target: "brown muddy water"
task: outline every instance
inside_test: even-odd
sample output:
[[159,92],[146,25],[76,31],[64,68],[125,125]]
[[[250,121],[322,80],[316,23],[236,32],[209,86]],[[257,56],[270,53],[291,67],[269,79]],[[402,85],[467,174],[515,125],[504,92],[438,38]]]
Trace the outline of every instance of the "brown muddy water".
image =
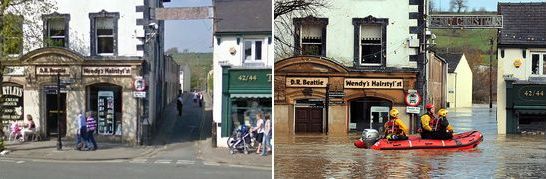
[[475,149],[460,151],[426,150],[380,151],[354,148],[353,141],[359,138],[360,133],[352,133],[347,136],[305,135],[287,136],[275,135],[275,143],[274,170],[275,178],[380,178],[394,177],[405,178],[546,178],[546,139],[544,135],[498,135],[496,126],[495,111],[490,112],[488,106],[479,106],[474,108],[451,110],[448,115],[450,122],[455,128],[455,132],[459,132],[476,129],[482,132],[485,140]]

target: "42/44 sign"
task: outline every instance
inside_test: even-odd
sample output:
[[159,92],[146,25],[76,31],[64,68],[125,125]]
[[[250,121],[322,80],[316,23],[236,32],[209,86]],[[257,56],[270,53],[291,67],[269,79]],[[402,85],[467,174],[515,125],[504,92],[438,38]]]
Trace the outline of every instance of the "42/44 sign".
[[535,97],[544,96],[544,90],[525,90],[523,93],[524,96],[529,97]]
[[238,78],[239,81],[253,81],[257,80],[257,79],[256,75],[239,75]]

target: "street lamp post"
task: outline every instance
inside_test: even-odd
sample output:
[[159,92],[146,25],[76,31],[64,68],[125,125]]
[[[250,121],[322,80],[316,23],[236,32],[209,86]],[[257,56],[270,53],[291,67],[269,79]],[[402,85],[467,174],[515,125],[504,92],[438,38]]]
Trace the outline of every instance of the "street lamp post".
[[58,132],[57,141],[57,150],[62,150],[61,132],[61,128],[60,111],[60,91],[60,74],[61,73],[57,72],[57,134]]

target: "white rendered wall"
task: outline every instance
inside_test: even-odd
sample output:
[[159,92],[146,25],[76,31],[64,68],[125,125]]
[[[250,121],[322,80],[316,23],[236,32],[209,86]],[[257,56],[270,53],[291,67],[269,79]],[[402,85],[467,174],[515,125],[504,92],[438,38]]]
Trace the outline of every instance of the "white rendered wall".
[[472,84],[473,75],[469,65],[464,55],[463,54],[460,61],[455,70],[456,76],[456,85],[455,89],[456,97],[456,106],[457,108],[462,107],[472,107],[472,90],[473,82]]

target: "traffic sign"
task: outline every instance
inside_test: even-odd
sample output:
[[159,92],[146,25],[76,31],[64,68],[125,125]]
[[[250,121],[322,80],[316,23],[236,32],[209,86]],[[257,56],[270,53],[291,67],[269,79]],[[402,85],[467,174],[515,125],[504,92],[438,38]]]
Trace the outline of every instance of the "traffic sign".
[[420,113],[420,107],[416,107],[408,106],[407,105],[406,110],[407,113],[418,114]]
[[405,101],[406,105],[414,107],[419,105],[421,101],[422,100],[420,95],[418,94],[416,90],[408,90],[408,92],[405,97]]
[[138,76],[137,78],[136,76],[133,82],[133,86],[135,91],[145,91],[146,87],[146,83],[142,76]]
[[133,97],[136,98],[146,98],[146,92],[144,91],[134,91],[133,93]]

